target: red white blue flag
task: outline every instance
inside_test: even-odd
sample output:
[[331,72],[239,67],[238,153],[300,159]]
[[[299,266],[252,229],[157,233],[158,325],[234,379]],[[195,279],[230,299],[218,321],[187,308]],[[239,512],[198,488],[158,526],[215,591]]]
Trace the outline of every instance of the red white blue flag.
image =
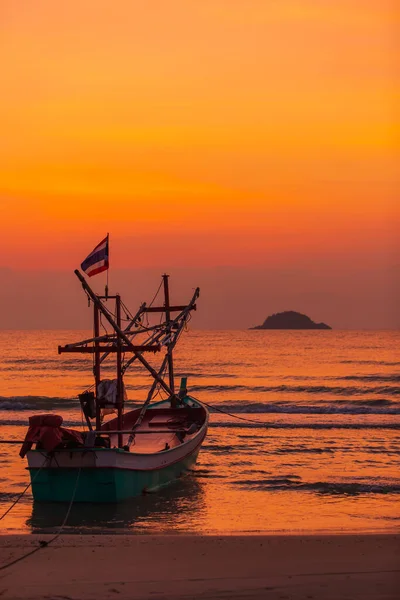
[[81,269],[90,277],[102,272],[109,268],[109,240],[108,235],[105,239],[100,242],[81,264]]

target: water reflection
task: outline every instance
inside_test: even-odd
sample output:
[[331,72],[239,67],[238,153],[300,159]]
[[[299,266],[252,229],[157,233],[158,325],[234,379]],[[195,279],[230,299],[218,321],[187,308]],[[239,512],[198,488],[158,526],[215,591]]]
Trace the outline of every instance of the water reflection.
[[[115,529],[124,530],[129,529],[131,533],[139,532],[155,533],[201,529],[205,514],[205,498],[202,484],[189,474],[188,476],[153,494],[147,494],[121,503],[109,504],[86,504],[82,503],[73,505],[64,532],[69,533],[79,532],[90,533],[110,533]],[[40,503],[34,502],[32,506],[32,513],[25,523],[33,533],[47,533],[58,529],[63,521],[68,509],[68,503]]]

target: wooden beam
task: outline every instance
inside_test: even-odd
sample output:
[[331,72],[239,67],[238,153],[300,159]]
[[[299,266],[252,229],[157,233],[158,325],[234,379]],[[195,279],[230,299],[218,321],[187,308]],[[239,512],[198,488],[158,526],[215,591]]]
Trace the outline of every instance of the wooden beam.
[[[200,289],[196,288],[192,298],[188,305],[185,308],[179,315],[175,317],[171,323],[171,329],[173,332],[173,334],[176,341],[176,335],[177,331],[180,331],[185,323],[187,313],[191,311],[200,293]],[[165,327],[161,331],[157,331],[149,338],[148,343],[152,343],[157,342],[165,335]],[[124,372],[138,357],[135,355],[126,362],[124,366]],[[174,346],[176,342],[175,340]]]
[[[163,307],[148,307],[143,311],[145,312],[152,313],[166,312],[166,308],[165,306]],[[168,308],[169,312],[177,311],[179,312],[185,310],[187,307],[187,305],[177,306],[179,305],[175,306],[169,306]],[[196,310],[196,304],[195,304],[189,309],[192,310]]]
[[[122,356],[124,349],[122,338],[118,335],[117,342],[117,405],[118,414],[117,418],[118,430],[123,430],[123,409],[124,405],[123,394],[122,362]],[[119,328],[121,326],[121,299],[119,295],[116,295],[116,322]],[[123,441],[122,433],[118,433],[118,447],[122,449]]]
[[[173,428],[165,430],[158,430],[156,428],[152,429],[146,429],[135,431],[135,435],[138,434],[161,434],[159,433],[166,434],[174,434],[178,432],[184,433],[186,429],[173,429]],[[97,435],[106,435],[125,434],[129,434],[133,432],[130,430],[115,430],[105,431],[101,430],[93,432]]]
[[[135,435],[135,431],[137,427],[139,427],[143,420],[148,406],[150,403],[154,394],[157,385],[157,381],[155,378],[148,394],[147,398],[140,411],[138,417],[132,427],[131,433],[126,446],[129,449],[134,439]],[[162,375],[168,359],[168,355],[166,355],[159,369],[158,374],[160,376]]]
[[110,314],[103,305],[80,272],[77,268],[74,272],[80,281],[84,290],[85,290],[95,304],[103,314],[104,316],[116,332],[130,348],[134,352],[135,356],[142,364],[160,384],[167,393],[171,396],[172,392],[169,387],[142,355],[141,352],[136,351],[132,343],[124,332],[115,322]]
[[[129,335],[136,335],[141,332],[139,331],[135,332],[131,332],[132,327],[137,324],[137,321],[142,313],[143,313],[144,308],[146,307],[146,303],[142,303],[142,304],[139,309],[135,316],[132,318],[128,325],[124,330],[124,334],[125,333]],[[108,354],[107,352],[101,356],[100,361],[101,362],[102,362],[107,358]],[[114,344],[117,342],[113,342]]]
[[[101,417],[100,408],[98,402],[97,403],[99,385],[101,380],[101,378],[100,349],[99,351],[100,344],[98,340],[96,340],[93,347],[94,353],[94,359],[93,370],[95,381],[96,423],[96,428],[100,430],[101,424]],[[94,337],[97,338],[100,336],[100,312],[98,307],[95,303],[94,308]]]
[[[167,329],[167,335],[171,336],[171,318],[170,311],[171,313],[169,294],[169,286],[168,281],[169,275],[165,274],[164,273],[163,278],[165,301],[165,317]],[[175,391],[174,382],[173,359],[172,348],[169,342],[167,345],[168,368],[169,376],[169,385],[173,393],[171,400],[171,406],[175,405],[174,404],[174,399]]]
[[[78,347],[74,346],[70,347],[66,346],[58,346],[58,354],[65,353],[85,353],[92,354],[97,351],[101,352],[114,353],[118,352],[118,346],[101,346],[99,345],[97,349],[92,346],[88,346]],[[161,345],[157,344],[158,345],[153,345],[131,346],[123,345],[121,349],[123,353],[124,352],[151,352],[155,353],[161,351]]]

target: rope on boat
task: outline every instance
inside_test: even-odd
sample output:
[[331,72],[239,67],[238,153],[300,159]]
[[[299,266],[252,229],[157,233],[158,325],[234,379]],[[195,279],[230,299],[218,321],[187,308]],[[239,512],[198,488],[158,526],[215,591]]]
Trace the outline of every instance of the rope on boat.
[[48,541],[43,540],[39,540],[39,546],[28,552],[20,557],[9,562],[4,565],[0,566],[0,571],[4,570],[23,560],[51,544],[61,535],[62,531],[66,524],[70,514],[75,497],[78,486],[80,476],[82,467],[79,467],[72,496],[65,516],[63,521],[56,534]]
[[[209,408],[227,415],[233,418],[234,418],[248,422],[254,423],[259,425],[263,425],[267,428],[269,424],[265,422],[253,419],[251,419],[243,417],[236,415],[224,410],[207,403],[202,400],[198,400],[199,402],[203,404]],[[196,400],[198,399],[192,396],[192,397]]]

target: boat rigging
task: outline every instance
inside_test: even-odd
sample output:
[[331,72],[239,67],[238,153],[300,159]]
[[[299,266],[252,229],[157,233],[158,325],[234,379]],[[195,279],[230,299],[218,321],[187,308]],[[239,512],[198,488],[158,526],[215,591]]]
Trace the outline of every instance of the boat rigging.
[[[164,301],[163,306],[141,305],[134,316],[129,313],[119,295],[99,295],[94,292],[80,271],[74,270],[93,308],[93,337],[58,347],[59,354],[70,353],[93,354],[94,391],[88,390],[79,395],[81,409],[85,417],[87,430],[80,432],[62,427],[62,417],[55,415],[35,415],[30,418],[30,425],[20,453],[23,457],[27,455],[34,499],[41,501],[66,501],[70,498],[76,470],[81,470],[75,501],[89,501],[114,502],[162,487],[188,471],[195,461],[207,431],[208,409],[187,393],[187,379],[183,377],[178,391],[175,384],[173,351],[195,307],[200,292],[198,287],[187,305],[175,305],[170,303],[169,275],[162,275]],[[154,378],[142,407],[125,412],[125,397],[124,374],[136,360]],[[115,378],[102,378],[103,364],[110,355],[115,357]],[[142,319],[150,313],[160,313],[162,318],[159,324],[145,327]],[[112,331],[100,334],[101,318],[107,321]],[[163,390],[167,395],[166,399],[152,403],[158,390]],[[155,365],[150,356],[162,355],[161,364]],[[115,313],[111,312],[105,302],[115,302]],[[126,310],[127,324],[123,327],[122,309]],[[104,420],[111,413],[117,413],[115,418]],[[97,248],[105,248],[105,239]],[[99,259],[99,250],[92,261]]]

